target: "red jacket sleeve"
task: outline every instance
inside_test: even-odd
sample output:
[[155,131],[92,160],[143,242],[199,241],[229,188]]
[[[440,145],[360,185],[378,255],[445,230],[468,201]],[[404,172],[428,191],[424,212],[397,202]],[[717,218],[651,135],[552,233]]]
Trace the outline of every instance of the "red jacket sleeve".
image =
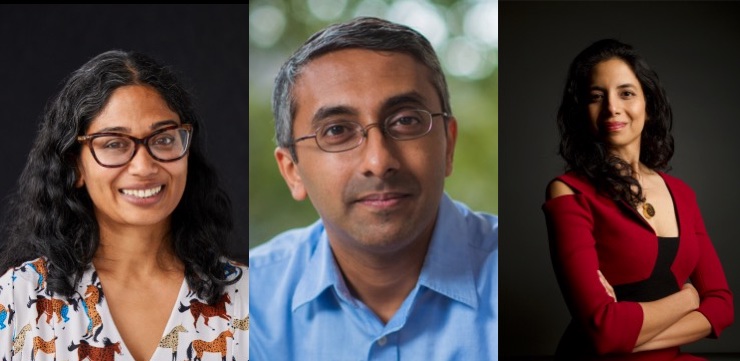
[[589,203],[583,194],[577,194],[557,197],[549,200],[542,206],[546,217],[551,258],[560,287],[571,314],[581,325],[590,337],[596,350],[599,354],[631,352],[635,345],[643,322],[643,312],[641,306],[634,302],[616,302],[607,294],[598,277],[599,263],[595,240],[593,236],[594,222]]
[[[699,257],[698,261],[690,276],[692,283],[698,291],[700,298],[700,306],[698,310],[705,316],[712,326],[711,337],[717,338],[723,329],[732,324],[734,320],[733,297],[726,280],[725,275],[718,256],[707,234],[703,220],[696,205],[694,229],[696,233]],[[692,201],[696,202],[694,195],[691,191]]]

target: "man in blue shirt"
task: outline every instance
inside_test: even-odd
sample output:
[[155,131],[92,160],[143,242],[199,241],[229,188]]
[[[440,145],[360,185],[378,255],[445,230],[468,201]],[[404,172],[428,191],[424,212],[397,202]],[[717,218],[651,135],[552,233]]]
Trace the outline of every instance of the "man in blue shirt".
[[497,360],[498,344],[498,224],[496,216],[474,212],[449,198],[443,190],[445,178],[451,173],[458,125],[451,112],[446,81],[433,48],[423,36],[408,27],[373,18],[361,18],[331,26],[312,36],[282,67],[276,79],[273,103],[278,147],[274,153],[282,175],[296,201],[309,198],[322,218],[306,228],[288,231],[250,252],[250,332],[251,360]]

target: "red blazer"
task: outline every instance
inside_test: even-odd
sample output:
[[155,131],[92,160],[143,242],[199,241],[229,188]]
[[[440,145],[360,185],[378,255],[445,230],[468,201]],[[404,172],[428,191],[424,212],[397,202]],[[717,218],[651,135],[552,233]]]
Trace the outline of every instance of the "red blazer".
[[[642,309],[637,302],[616,302],[606,293],[597,275],[599,269],[613,286],[640,281],[648,278],[653,270],[658,251],[657,236],[651,226],[626,202],[618,203],[598,193],[588,180],[570,172],[555,178],[571,186],[575,194],[553,198],[544,203],[543,208],[546,217],[552,261],[561,290],[574,321],[588,336],[598,354],[619,353],[630,353],[634,347],[643,321]],[[679,249],[671,268],[679,288],[690,279],[701,298],[699,311],[708,319],[712,328],[710,337],[718,337],[722,330],[733,322],[733,300],[720,261],[706,232],[694,193],[689,186],[678,179],[660,172],[673,198],[679,229]],[[666,352],[678,353],[677,347]]]

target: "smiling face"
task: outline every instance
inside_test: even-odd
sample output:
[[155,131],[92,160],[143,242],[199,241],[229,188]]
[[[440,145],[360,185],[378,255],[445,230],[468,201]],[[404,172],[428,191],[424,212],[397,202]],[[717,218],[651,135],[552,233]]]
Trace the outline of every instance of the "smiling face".
[[[187,156],[172,162],[161,162],[154,160],[148,152],[140,146],[132,160],[123,166],[114,168],[106,168],[97,163],[88,147],[85,143],[78,160],[79,177],[76,186],[86,188],[93,202],[96,218],[101,228],[108,227],[143,226],[168,228],[170,217],[182,197],[185,188],[187,172]],[[161,128],[181,123],[178,115],[169,108],[159,93],[152,88],[138,85],[120,87],[113,92],[107,103],[98,116],[93,119],[85,134],[113,132],[131,135],[138,138],[142,138]]]
[[[399,250],[416,242],[428,241],[433,229],[446,175],[450,175],[457,128],[455,118],[448,119],[446,133],[444,118],[437,116],[429,134],[413,140],[396,141],[382,134],[378,127],[369,128],[367,137],[359,147],[339,153],[330,153],[320,150],[313,138],[295,144],[298,162],[293,162],[288,149],[278,148],[275,153],[279,167],[295,199],[309,198],[323,220],[332,245],[380,253]],[[296,108],[293,131],[293,139],[314,133],[318,127],[329,122],[354,121],[364,126],[381,121],[403,109],[423,109],[435,114],[442,111],[439,97],[430,80],[429,70],[409,55],[392,52],[379,52],[361,49],[345,49],[322,55],[303,67],[294,89]]]
[[646,119],[646,106],[645,97],[639,81],[628,64],[622,60],[614,58],[599,63],[592,69],[589,97],[588,114],[593,129],[610,147],[612,151],[620,152],[624,150],[636,151],[639,156],[640,138]]

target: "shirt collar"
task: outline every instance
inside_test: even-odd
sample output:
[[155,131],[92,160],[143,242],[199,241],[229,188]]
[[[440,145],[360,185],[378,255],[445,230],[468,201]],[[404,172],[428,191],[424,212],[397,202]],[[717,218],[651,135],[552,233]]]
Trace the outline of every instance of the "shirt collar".
[[[444,194],[441,200],[435,227],[424,264],[421,271],[418,284],[474,308],[478,305],[476,288],[473,274],[470,251],[467,241],[469,237],[464,218],[448,195]],[[348,290],[334,259],[323,224],[319,222],[320,229],[310,233],[318,235],[319,239],[302,276],[301,276],[292,300],[292,311],[317,298],[325,291],[334,285],[339,296],[351,303],[355,303]]]
[[471,249],[468,243],[470,237],[466,224],[466,220],[452,200],[448,195],[444,194],[441,201],[435,227],[425,261],[419,279],[419,284],[450,298],[466,304],[476,309],[478,305],[478,299],[472,265]]
[[317,222],[320,229],[310,233],[318,236],[318,241],[302,275],[297,286],[292,302],[292,311],[320,296],[323,292],[332,286],[336,285],[345,296],[350,299],[348,291],[343,281],[339,275],[339,270],[336,264],[328,241],[328,237],[322,222]]

